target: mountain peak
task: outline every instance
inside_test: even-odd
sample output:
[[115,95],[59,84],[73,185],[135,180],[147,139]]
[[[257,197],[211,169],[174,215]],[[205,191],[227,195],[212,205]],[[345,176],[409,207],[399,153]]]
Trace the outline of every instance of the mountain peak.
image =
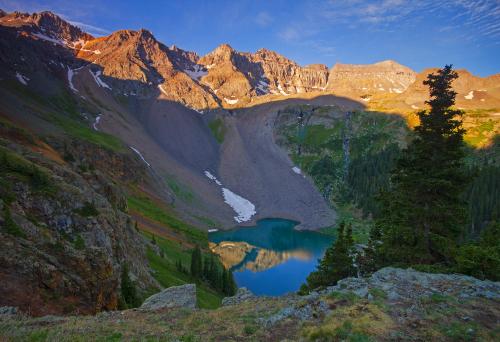
[[0,15],[0,20],[3,26],[16,27],[19,30],[27,31],[42,39],[53,39],[67,42],[86,41],[94,39],[94,37],[87,33],[83,32],[80,28],[73,25],[66,21],[56,14],[50,11],[36,12],[31,14],[19,12],[6,13],[2,11],[4,15]]
[[217,54],[223,54],[232,53],[235,51],[229,44],[225,43],[221,44],[213,51],[213,52]]

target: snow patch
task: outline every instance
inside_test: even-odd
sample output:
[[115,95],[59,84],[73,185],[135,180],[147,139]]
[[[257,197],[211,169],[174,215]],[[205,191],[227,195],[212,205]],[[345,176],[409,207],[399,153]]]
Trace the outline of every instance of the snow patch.
[[226,188],[222,188],[224,200],[228,205],[232,207],[237,214],[234,218],[235,222],[241,223],[250,220],[252,216],[256,214],[255,205],[246,199],[234,193]]
[[468,94],[463,97],[468,100],[472,100],[474,97],[474,92],[472,89]]
[[222,184],[216,177],[207,170],[203,173],[207,176],[206,177],[214,181],[217,185],[221,186]]
[[95,81],[98,85],[99,86],[111,90],[112,88],[100,79],[100,77],[102,73],[100,70],[97,70],[94,74],[90,68],[89,70],[90,74],[92,75]]
[[393,90],[394,92],[399,94],[404,92],[403,91],[403,90],[395,88]]
[[371,97],[364,97],[363,96],[362,101],[367,102],[369,102],[371,99]]
[[268,88],[269,84],[263,80],[259,80],[258,84],[256,88],[258,90],[263,94],[260,95],[264,95],[268,93]]
[[192,79],[197,80],[206,75],[207,75],[208,72],[206,71],[202,65],[197,65],[197,64],[193,66],[193,69],[195,70],[187,70],[189,69],[184,70],[185,73],[189,75]]
[[72,81],[74,74],[74,70],[70,69],[68,65],[67,78],[68,76],[68,83],[70,87],[71,90],[78,93],[78,91],[74,86],[73,82]]
[[[246,221],[250,220],[252,216],[256,214],[255,205],[248,200],[236,194],[230,190],[226,188],[222,188],[222,192],[225,204],[226,203],[236,212],[237,216],[234,216],[234,220],[238,223],[246,222]],[[222,186],[222,183],[212,174],[207,170],[203,172],[207,178],[214,181],[217,185]]]
[[145,159],[141,153],[135,148],[131,146],[129,146],[137,155],[138,153],[138,155],[148,167],[152,167],[151,166]]
[[419,107],[413,104],[411,106],[412,109],[419,109]]
[[57,45],[64,45],[64,44],[61,40],[57,39],[55,39],[44,34],[40,33],[34,33],[33,36],[37,37],[37,38],[51,42]]
[[232,99],[224,98],[224,99],[228,104],[233,105],[237,103],[238,103],[239,99]]
[[278,84],[278,87],[277,87],[280,93],[285,96],[288,96],[289,94],[285,92],[281,86],[281,84]]
[[163,94],[168,96],[168,94],[165,90],[161,84],[159,85],[158,86],[159,89]]
[[18,72],[16,72],[16,77],[20,83],[21,83],[26,86],[27,86],[28,83],[27,83],[30,79],[24,76]]
[[102,115],[99,114],[95,119],[94,123],[93,124],[93,128],[95,131],[99,131],[99,128],[98,130],[97,126],[99,123]]

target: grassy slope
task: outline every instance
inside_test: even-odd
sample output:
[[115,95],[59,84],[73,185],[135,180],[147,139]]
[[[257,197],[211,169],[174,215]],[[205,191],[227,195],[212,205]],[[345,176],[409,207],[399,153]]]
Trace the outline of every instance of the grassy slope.
[[208,242],[208,236],[206,232],[201,231],[177,218],[173,212],[173,211],[157,202],[154,201],[145,194],[136,192],[128,197],[128,204],[129,208],[140,213],[141,215],[159,223],[183,235],[187,241],[203,246],[207,246]]
[[[71,95],[66,89],[62,88],[57,96],[43,97],[14,81],[0,81],[0,88],[8,94],[10,94],[26,107],[30,111],[37,113],[38,116],[60,129],[68,136],[84,140],[108,149],[119,152],[124,150],[124,145],[119,139],[109,134],[96,131],[91,128],[91,123],[83,118],[81,113],[97,113],[98,111],[94,108],[89,107],[87,103],[81,102]],[[89,120],[93,120],[91,116]]]
[[[182,235],[184,242],[176,240],[172,240],[154,235],[155,242],[164,254],[163,258],[150,249],[146,252],[150,266],[154,272],[154,276],[162,286],[167,287],[196,282],[190,276],[178,270],[176,266],[177,261],[181,261],[183,266],[188,270],[191,262],[191,247],[194,243],[206,248],[208,244],[208,239],[207,234],[187,224],[175,217],[173,213],[168,211],[168,208],[156,202],[144,193],[140,193],[136,190],[135,194],[128,197],[129,208],[136,211],[145,217],[164,226],[164,230],[172,230]],[[206,284],[199,282],[197,286],[198,305],[203,308],[215,308],[219,306],[222,298],[220,294],[213,290]],[[153,234],[142,231],[146,237],[151,238]]]
[[[159,256],[151,249],[147,250],[147,255],[150,266],[154,271],[154,276],[159,283],[165,287],[175,286],[195,282],[190,276],[179,271],[174,264],[180,259],[184,267],[189,268],[191,256],[189,250],[183,250],[177,243],[161,238],[156,237],[155,240],[159,247],[164,253],[164,257]],[[199,307],[211,309],[219,307],[221,302],[222,296],[211,289],[206,285],[202,283],[197,283],[197,298]]]
[[226,128],[222,119],[221,118],[217,118],[211,121],[210,121],[208,125],[213,135],[219,144],[223,143],[226,131]]

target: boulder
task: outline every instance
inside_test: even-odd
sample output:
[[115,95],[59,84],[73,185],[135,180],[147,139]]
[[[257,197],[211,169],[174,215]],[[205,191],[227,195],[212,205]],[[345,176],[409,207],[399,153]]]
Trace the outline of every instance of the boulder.
[[233,305],[241,303],[255,298],[256,297],[251,291],[244,287],[240,287],[242,288],[238,288],[237,292],[234,296],[230,297],[227,297],[223,298],[222,303],[223,306],[229,305]]
[[180,307],[194,309],[196,308],[196,284],[185,284],[187,285],[176,286],[167,288],[156,294],[146,299],[140,308],[141,310],[150,311],[168,308]]
[[18,313],[18,309],[17,307],[7,306],[4,306],[0,307],[0,315],[15,315]]

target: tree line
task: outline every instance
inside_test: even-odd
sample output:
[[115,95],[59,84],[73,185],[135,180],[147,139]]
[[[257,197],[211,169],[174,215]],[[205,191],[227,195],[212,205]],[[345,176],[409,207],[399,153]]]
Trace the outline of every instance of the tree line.
[[[224,267],[214,255],[210,253],[208,256],[203,257],[200,247],[196,246],[191,255],[190,274],[195,279],[205,281],[213,288],[227,296],[231,296],[235,294],[237,289],[237,286],[234,280],[233,274],[231,270]],[[177,267],[182,271],[187,272],[183,268],[182,264],[179,260]]]

